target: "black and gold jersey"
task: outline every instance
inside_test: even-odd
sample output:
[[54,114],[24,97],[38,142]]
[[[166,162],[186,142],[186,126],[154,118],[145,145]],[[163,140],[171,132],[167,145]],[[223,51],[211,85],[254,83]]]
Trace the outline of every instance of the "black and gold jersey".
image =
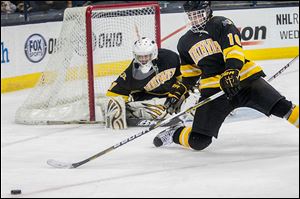
[[207,23],[205,28],[200,33],[194,33],[190,30],[180,38],[177,48],[181,59],[181,71],[184,85],[190,86],[194,86],[197,81],[201,78],[200,85],[200,89],[213,88],[220,88],[219,81],[222,73],[229,69],[236,69],[240,70],[241,81],[251,78],[253,78],[264,75],[262,68],[258,66],[253,62],[246,59],[243,50],[241,42],[241,36],[239,31],[232,21],[224,17],[215,16],[211,18]]
[[143,93],[148,94],[159,97],[166,97],[168,94],[172,86],[177,80],[177,78],[181,77],[180,68],[180,60],[178,54],[170,50],[164,49],[158,49],[158,58],[155,62],[155,66],[149,72],[145,74],[138,70],[138,64],[133,60],[129,66],[112,84],[107,93],[107,96],[114,97],[119,96],[123,97],[125,101],[128,101],[130,95],[133,95],[137,93]]

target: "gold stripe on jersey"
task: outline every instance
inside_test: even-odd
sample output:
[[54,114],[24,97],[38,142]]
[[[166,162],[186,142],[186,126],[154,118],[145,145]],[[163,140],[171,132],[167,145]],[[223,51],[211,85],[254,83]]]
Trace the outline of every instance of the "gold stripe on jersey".
[[236,45],[235,44],[234,46],[224,49],[223,53],[224,57],[225,60],[232,59],[237,59],[243,62],[244,64],[245,62],[245,56],[243,50],[240,46]]
[[[244,65],[240,72],[240,80],[242,81],[262,71],[262,68],[254,63],[255,62],[249,62],[245,64]],[[202,79],[200,82],[200,89],[213,88],[219,88],[220,86],[219,82],[221,77],[221,75],[218,75],[213,77]]]
[[192,128],[190,127],[185,127],[181,132],[179,138],[179,142],[182,146],[190,148],[189,141],[189,137],[191,133]]
[[200,60],[201,60],[206,57],[215,54],[222,53],[222,51],[221,47],[218,42],[214,41],[210,38],[209,39],[203,40],[197,43],[193,46],[191,48],[189,51],[189,54],[193,60],[195,64],[198,64]]
[[298,128],[299,128],[299,106],[296,106],[293,110],[289,118],[288,119],[289,122]]
[[191,65],[182,65],[180,69],[181,71],[182,76],[185,77],[192,77],[201,76],[202,72],[200,69],[195,66]]
[[129,96],[119,94],[109,91],[107,91],[106,96],[109,97],[119,97],[119,96],[123,98],[125,101],[126,102],[130,101],[129,100]]

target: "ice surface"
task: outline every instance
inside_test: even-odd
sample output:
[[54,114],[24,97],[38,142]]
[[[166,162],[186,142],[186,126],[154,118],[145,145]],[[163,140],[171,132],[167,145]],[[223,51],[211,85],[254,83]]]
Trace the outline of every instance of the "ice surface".
[[[14,123],[14,115],[17,108],[25,99],[29,92],[28,90],[1,95],[1,197],[13,197],[10,193],[10,189],[21,189],[23,193],[17,197],[199,197],[299,197],[299,130],[283,120],[275,117],[268,118],[250,109],[239,109],[234,117],[228,118],[222,127],[219,139],[214,141],[210,147],[201,152],[197,152],[185,149],[177,145],[156,149],[152,144],[152,140],[159,129],[137,139],[76,169],[54,169],[46,164],[47,159],[52,159],[69,162],[78,162],[107,148],[143,130],[143,128],[132,128],[122,131],[113,131],[97,125],[88,126],[82,125],[54,126],[30,126],[18,125]],[[272,82],[273,86],[289,99],[299,105],[299,60]],[[271,60],[256,62],[262,65],[268,76],[273,74],[291,60]]]

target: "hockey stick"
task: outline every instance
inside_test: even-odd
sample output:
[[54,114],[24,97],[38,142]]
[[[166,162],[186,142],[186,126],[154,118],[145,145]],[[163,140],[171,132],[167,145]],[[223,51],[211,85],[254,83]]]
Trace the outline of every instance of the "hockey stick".
[[103,121],[94,121],[78,120],[80,121],[75,120],[73,121],[46,121],[46,125],[61,125],[76,124],[100,124],[105,125],[105,122]]
[[270,82],[276,78],[281,74],[288,68],[289,68],[294,61],[298,58],[299,58],[299,55],[297,56],[286,65],[274,75],[270,78],[269,77],[268,82]]
[[224,94],[224,93],[225,92],[221,91],[207,98],[193,106],[187,109],[164,120],[158,122],[154,125],[153,125],[146,130],[132,136],[110,147],[105,150],[98,153],[84,160],[74,163],[69,163],[61,162],[51,159],[47,161],[47,164],[53,167],[58,168],[76,168],[86,163],[99,157],[116,149],[140,137],[146,134],[159,127],[161,127],[169,124],[179,119],[179,117],[186,114],[191,112],[204,105],[216,99]]
[[[76,168],[86,163],[99,157],[128,143],[129,142],[134,140],[146,134],[159,127],[160,127],[171,124],[173,122],[179,119],[180,117],[181,116],[191,112],[213,100],[223,95],[224,93],[222,90],[214,95],[198,103],[194,106],[173,116],[162,121],[157,122],[156,124],[150,127],[146,130],[134,135],[129,138],[125,139],[124,141],[120,142],[115,145],[110,147],[105,150],[98,153],[86,159],[76,163],[67,163],[61,162],[54,160],[48,160],[47,163],[49,165],[56,168]],[[286,70],[299,56],[297,56],[267,81],[271,81],[276,78]]]

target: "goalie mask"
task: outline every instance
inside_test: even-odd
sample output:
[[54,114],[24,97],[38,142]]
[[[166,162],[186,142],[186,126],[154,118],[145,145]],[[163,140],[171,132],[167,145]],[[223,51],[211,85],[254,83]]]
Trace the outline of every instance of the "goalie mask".
[[144,74],[149,72],[155,66],[154,61],[155,60],[157,59],[158,55],[158,49],[157,45],[155,41],[148,39],[150,38],[143,37],[143,38],[135,42],[133,47],[134,61],[136,64],[137,62],[138,69]]
[[206,24],[211,17],[212,17],[211,2],[209,1],[186,1],[183,6],[186,13],[190,22],[191,26],[191,31],[195,33],[198,33],[204,29]]

